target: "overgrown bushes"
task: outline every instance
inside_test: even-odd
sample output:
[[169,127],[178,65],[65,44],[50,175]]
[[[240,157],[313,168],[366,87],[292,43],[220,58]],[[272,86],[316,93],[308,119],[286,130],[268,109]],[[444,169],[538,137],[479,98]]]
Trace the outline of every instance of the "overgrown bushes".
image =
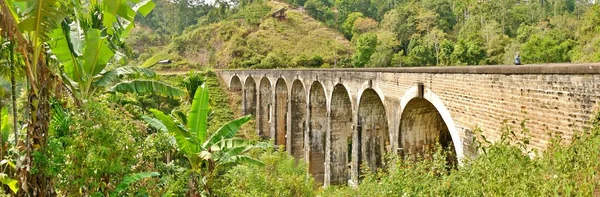
[[293,157],[283,150],[275,151],[271,150],[260,154],[259,159],[266,165],[262,166],[255,166],[243,165],[237,166],[230,170],[223,176],[221,182],[226,183],[219,191],[222,192],[217,196],[251,196],[260,197],[283,196],[315,196],[316,192],[314,189],[316,185],[312,177],[308,176],[307,166],[302,162],[297,163]]
[[432,159],[416,162],[409,160],[396,160],[388,170],[366,175],[358,188],[338,187],[330,188],[324,192],[322,196],[574,196],[596,196],[600,194],[600,128],[595,122],[593,129],[587,133],[575,138],[571,145],[565,146],[555,137],[550,147],[539,156],[532,158],[526,153],[532,150],[526,150],[527,139],[517,138],[510,129],[504,131],[501,140],[495,143],[487,143],[480,149],[481,155],[470,161],[466,161],[464,166],[448,171],[443,152],[437,152]]

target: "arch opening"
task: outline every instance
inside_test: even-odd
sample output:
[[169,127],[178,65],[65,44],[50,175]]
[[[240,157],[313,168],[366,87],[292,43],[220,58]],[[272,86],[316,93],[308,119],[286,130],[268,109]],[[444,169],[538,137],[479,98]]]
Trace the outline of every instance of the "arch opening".
[[294,157],[299,160],[304,158],[304,132],[306,128],[307,102],[306,96],[306,92],[304,86],[301,81],[297,80],[293,82],[292,86],[291,99],[292,97],[291,108],[291,152]]
[[288,109],[288,90],[286,82],[282,79],[278,79],[276,84],[275,106],[275,135],[275,144],[280,146],[286,144],[287,119]]
[[401,148],[400,154],[404,157],[413,156],[420,156],[420,158],[430,158],[431,156],[436,150],[438,143],[442,149],[450,153],[446,157],[447,163],[453,165],[458,164],[455,150],[449,128],[439,112],[433,104],[427,100],[422,98],[412,98],[407,104],[401,115],[399,138],[399,144]]
[[248,77],[245,83],[244,94],[244,103],[245,108],[244,113],[245,115],[249,115],[256,116],[256,101],[257,97],[256,90],[256,84],[253,78],[252,77]]
[[318,82],[314,82],[311,87],[310,93],[309,108],[310,120],[308,134],[310,147],[309,148],[309,171],[318,183],[323,183],[324,181],[325,165],[324,167],[325,159],[325,142],[327,126],[327,102],[323,86]]
[[243,91],[243,86],[239,77],[237,76],[233,76],[230,81],[229,86],[230,91],[234,93],[236,95],[232,101],[234,106],[236,106],[236,113],[234,114],[243,113],[242,97]]
[[261,138],[270,138],[270,123],[271,111],[270,109],[273,101],[272,96],[272,87],[270,82],[267,77],[263,77],[263,79],[261,79],[259,91],[260,96],[259,97],[259,104],[258,108],[259,108],[257,119],[258,126],[259,130],[258,133]]
[[352,150],[352,106],[349,94],[344,86],[339,84],[334,87],[331,99],[331,111],[330,115],[331,121],[331,144],[330,157],[331,174],[330,183],[333,185],[337,185],[346,184],[349,178],[351,173],[348,167],[351,158]]
[[230,91],[238,93],[238,91],[241,95],[242,88],[242,84],[240,78],[237,76],[233,76],[230,81],[230,88],[229,86]]
[[384,105],[376,91],[372,89],[368,89],[363,92],[359,103],[358,114],[357,136],[358,134],[358,154],[357,158],[359,166],[357,166],[357,170],[360,174],[360,166],[364,164],[374,172],[378,169],[383,167],[383,158],[386,152],[387,147],[389,144],[388,126],[386,113]]

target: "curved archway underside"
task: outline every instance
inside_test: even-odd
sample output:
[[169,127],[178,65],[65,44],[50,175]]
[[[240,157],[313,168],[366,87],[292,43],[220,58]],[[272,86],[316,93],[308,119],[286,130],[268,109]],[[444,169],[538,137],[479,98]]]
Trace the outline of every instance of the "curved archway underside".
[[259,109],[257,118],[258,128],[259,128],[258,133],[260,137],[264,138],[268,138],[271,136],[270,129],[270,124],[272,117],[271,111],[273,103],[272,94],[272,88],[269,80],[265,77],[260,81],[259,96]]
[[[385,108],[378,94],[372,89],[367,89],[362,95],[359,103],[358,114],[358,124],[357,128],[358,142],[358,154],[356,158],[358,158],[358,165],[366,164],[368,168],[374,172],[383,166],[383,157],[387,151],[390,141],[388,131],[389,133],[387,118]],[[357,171],[361,171],[360,166]]]
[[276,84],[275,93],[275,122],[275,144],[280,146],[286,144],[287,121],[288,101],[288,90],[286,82],[282,79],[278,79]]
[[325,142],[327,127],[327,103],[324,89],[320,83],[314,82],[311,87],[310,94],[309,110],[310,118],[308,134],[309,140],[309,171],[313,176],[317,182],[322,183],[324,182],[324,176],[325,170],[324,166],[325,160]]
[[249,115],[256,116],[256,102],[257,98],[256,89],[256,84],[253,78],[249,76],[245,83],[244,88],[244,95],[243,93],[244,101],[244,113],[245,115]]
[[351,159],[352,147],[352,126],[353,122],[352,117],[352,106],[349,94],[344,86],[340,85],[336,85],[333,90],[331,101],[331,112],[330,116],[331,120],[331,129],[330,133],[331,147],[331,152],[330,165],[331,173],[330,184],[337,185],[346,184],[349,178],[351,173],[349,170],[348,165]]
[[292,155],[298,160],[304,159],[304,134],[306,127],[307,109],[306,92],[302,83],[297,79],[292,85],[291,100],[291,150]]
[[[415,98],[410,100],[403,111],[401,117],[399,136],[399,144],[402,149],[400,155],[413,156],[418,155],[427,158],[436,150],[438,143],[444,150],[448,150],[453,154],[455,153],[451,135],[448,128],[441,115],[432,103],[422,98]],[[448,161],[456,164],[456,156],[450,155],[449,154]]]

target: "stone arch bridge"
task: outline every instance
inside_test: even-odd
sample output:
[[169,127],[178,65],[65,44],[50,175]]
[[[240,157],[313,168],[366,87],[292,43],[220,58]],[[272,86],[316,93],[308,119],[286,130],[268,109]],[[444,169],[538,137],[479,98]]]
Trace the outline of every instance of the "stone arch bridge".
[[511,127],[519,131],[521,122],[526,121],[531,148],[542,149],[548,146],[550,135],[560,135],[568,141],[576,133],[584,130],[595,115],[600,97],[600,64],[552,64],[548,65],[506,66],[432,67],[408,68],[260,70],[218,70],[218,74],[231,90],[242,96],[242,112],[256,117],[259,136],[273,139],[277,145],[285,145],[287,151],[295,157],[308,163],[310,172],[317,181],[326,185],[345,184],[349,181],[357,182],[361,166],[374,170],[382,166],[384,153],[405,155],[423,154],[438,145],[453,150],[458,162],[464,157],[475,155],[472,140],[475,135],[473,131],[478,127],[489,141],[499,140],[503,128]]

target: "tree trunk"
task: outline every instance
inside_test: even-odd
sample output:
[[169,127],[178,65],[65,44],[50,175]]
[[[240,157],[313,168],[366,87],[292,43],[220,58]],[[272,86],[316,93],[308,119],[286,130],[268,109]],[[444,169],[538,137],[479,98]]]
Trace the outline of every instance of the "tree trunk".
[[13,121],[14,143],[15,148],[18,144],[19,137],[18,133],[17,112],[16,91],[15,67],[14,56],[14,44],[11,40],[10,49],[10,58],[9,56],[10,69],[11,77],[10,75],[11,85],[11,97],[12,107]]
[[[44,166],[35,166],[39,171],[36,173],[31,173],[31,168],[35,165],[43,163],[44,162],[34,161],[33,152],[41,152],[42,155],[45,154],[46,145],[46,141],[48,133],[48,128],[51,115],[51,110],[49,102],[50,95],[52,91],[53,83],[51,72],[48,68],[45,61],[40,61],[38,66],[36,84],[32,83],[29,88],[28,103],[30,108],[29,113],[29,121],[26,139],[27,143],[26,156],[24,163],[24,168],[21,169],[21,183],[25,184],[23,188],[24,191],[22,195],[41,197],[50,196],[56,196],[50,177],[46,176],[43,171],[44,170]],[[38,90],[36,94],[35,89]]]

